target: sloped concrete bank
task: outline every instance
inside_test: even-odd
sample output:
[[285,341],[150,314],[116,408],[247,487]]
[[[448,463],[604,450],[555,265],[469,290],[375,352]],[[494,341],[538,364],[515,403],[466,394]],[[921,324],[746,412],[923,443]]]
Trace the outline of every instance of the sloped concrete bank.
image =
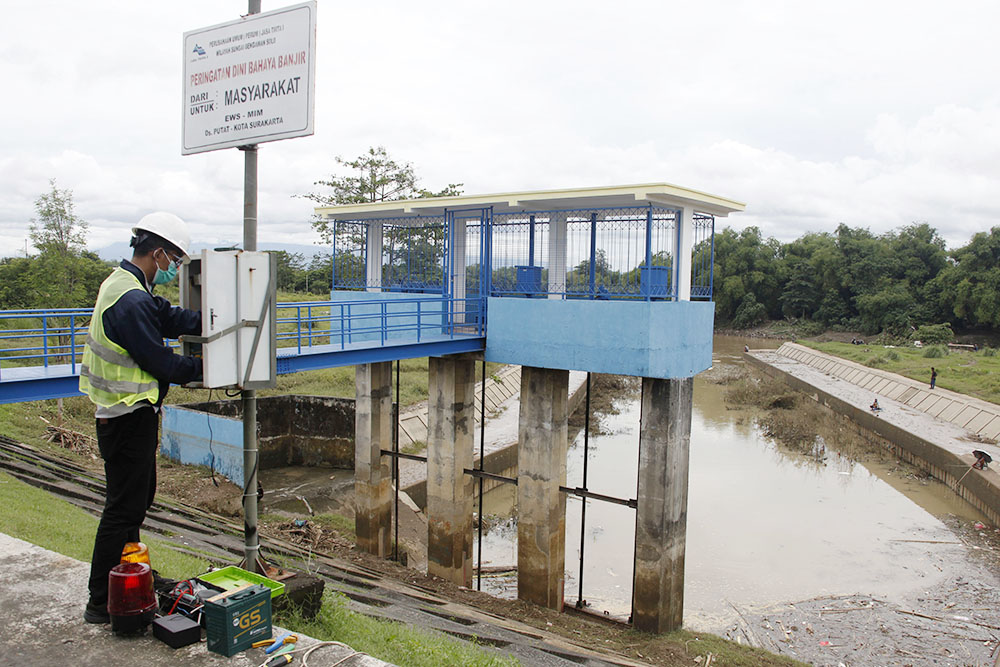
[[[744,355],[748,362],[770,376],[782,379],[790,386],[851,421],[862,431],[878,436],[894,454],[943,482],[957,494],[986,515],[995,525],[1000,523],[1000,475],[993,467],[983,471],[970,469],[976,458],[971,454],[974,449],[984,450],[1000,463],[1000,447],[975,430],[917,408],[913,404],[917,382],[883,371],[873,371],[847,361],[811,350],[808,355],[801,354],[802,346],[787,344],[778,350],[754,350]],[[959,414],[969,408],[982,412],[981,402],[949,391],[942,399],[948,400],[952,412]],[[876,395],[883,409],[878,415],[871,412],[867,407]],[[844,377],[860,380],[859,385]]]
[[[503,377],[503,393],[497,395],[497,401],[491,400],[489,379],[487,385],[487,419],[483,468],[486,472],[506,476],[516,476],[518,459],[518,427],[521,366],[514,366]],[[400,462],[401,489],[422,509],[426,507],[426,464],[405,460]],[[571,415],[583,405],[586,397],[586,372],[572,371],[569,378],[568,411]],[[485,493],[505,482],[486,480],[483,489]],[[478,468],[478,418],[474,460]],[[478,384],[476,388],[477,412],[480,388]],[[426,405],[422,411],[426,418]]]

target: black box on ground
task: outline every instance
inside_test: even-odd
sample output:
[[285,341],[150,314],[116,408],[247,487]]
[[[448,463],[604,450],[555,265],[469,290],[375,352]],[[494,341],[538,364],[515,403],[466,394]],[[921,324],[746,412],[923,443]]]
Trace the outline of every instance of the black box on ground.
[[182,614],[176,613],[156,619],[153,623],[153,636],[175,649],[199,642],[201,637],[201,625]]

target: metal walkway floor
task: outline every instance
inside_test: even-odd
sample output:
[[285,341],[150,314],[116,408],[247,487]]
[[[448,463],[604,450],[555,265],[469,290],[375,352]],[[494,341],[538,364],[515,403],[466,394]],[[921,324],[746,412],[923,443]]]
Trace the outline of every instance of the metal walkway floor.
[[[485,337],[478,333],[456,333],[451,335],[422,335],[420,339],[403,337],[354,343],[314,345],[300,348],[296,347],[278,348],[277,353],[277,373],[282,374],[360,364],[481,351],[485,349]],[[0,404],[26,401],[43,400],[81,395],[78,389],[80,363],[0,369]]]

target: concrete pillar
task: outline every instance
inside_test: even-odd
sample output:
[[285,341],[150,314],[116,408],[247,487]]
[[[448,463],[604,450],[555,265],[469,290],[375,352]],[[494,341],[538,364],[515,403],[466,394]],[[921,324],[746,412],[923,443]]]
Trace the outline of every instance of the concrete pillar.
[[694,232],[694,209],[689,206],[681,208],[677,224],[676,247],[674,267],[675,273],[675,284],[677,288],[677,300],[689,301],[691,293],[692,267],[692,256]]
[[383,241],[383,225],[381,221],[374,220],[367,223],[366,276],[367,292],[381,292],[382,281]]
[[472,586],[473,508],[474,478],[463,471],[473,468],[475,420],[475,361],[471,356],[457,355],[446,357],[430,357],[429,362],[429,375],[427,473],[428,573],[448,580],[458,585]]
[[683,617],[684,569],[686,538],[686,517],[693,378],[667,379],[643,378],[641,416],[633,594],[633,625],[637,629],[658,634],[681,628]]
[[390,460],[381,454],[382,449],[391,449],[392,429],[391,362],[356,365],[355,500],[356,510],[355,523],[358,549],[386,558],[391,551],[391,520],[392,498]]
[[563,605],[565,546],[565,497],[558,488],[566,483],[566,460],[568,433],[568,371],[523,366],[522,370],[519,422],[518,475],[518,598],[560,611]]

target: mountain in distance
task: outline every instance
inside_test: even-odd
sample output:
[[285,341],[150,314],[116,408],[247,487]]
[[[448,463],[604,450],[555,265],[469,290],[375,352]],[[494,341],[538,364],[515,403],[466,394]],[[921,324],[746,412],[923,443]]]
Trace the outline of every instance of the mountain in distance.
[[[258,243],[258,249],[262,251],[283,251],[302,254],[307,261],[316,254],[321,253],[325,255],[330,255],[330,247],[319,245],[272,243]],[[102,260],[118,261],[131,257],[133,251],[127,242],[116,242],[95,251]],[[230,246],[222,244],[193,243],[191,252],[192,256],[204,249],[211,249]]]

